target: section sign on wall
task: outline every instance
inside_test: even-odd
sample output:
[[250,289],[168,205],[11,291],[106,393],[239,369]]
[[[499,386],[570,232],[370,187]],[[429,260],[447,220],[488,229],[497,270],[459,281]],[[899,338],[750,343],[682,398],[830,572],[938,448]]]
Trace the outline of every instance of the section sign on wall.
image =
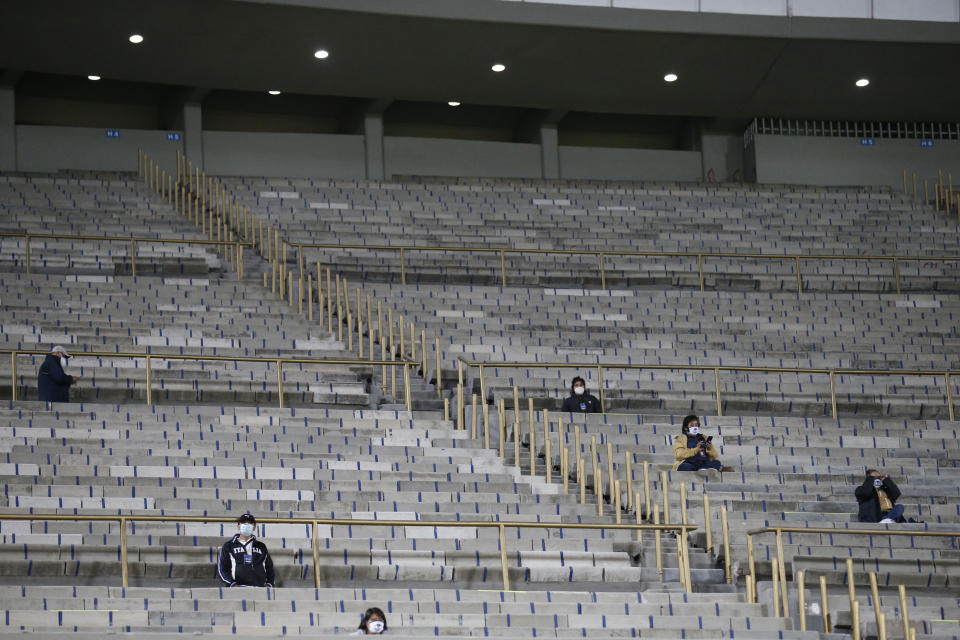
[[166,133],[166,140],[171,141],[180,141],[181,139],[181,134],[176,132],[170,132]]
[[105,131],[106,137],[111,138],[119,138],[120,136],[120,130],[108,129]]
[[934,140],[930,139],[921,139],[920,142],[920,146],[923,148],[933,148],[934,146]]
[[868,137],[866,138],[860,138],[860,144],[863,146],[875,146],[875,139],[873,138]]

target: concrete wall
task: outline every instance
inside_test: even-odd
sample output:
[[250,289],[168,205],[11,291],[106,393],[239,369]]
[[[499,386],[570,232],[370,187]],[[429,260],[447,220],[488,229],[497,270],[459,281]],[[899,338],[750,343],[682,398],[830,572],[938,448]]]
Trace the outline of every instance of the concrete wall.
[[960,5],[957,0],[511,0],[541,4],[555,4],[654,10],[752,15],[875,19],[946,22],[957,22],[960,18]]
[[726,135],[704,134],[702,138],[703,170],[703,180],[711,180],[710,171],[713,172],[712,179],[718,182],[739,181],[743,180],[744,160],[743,135]]
[[569,179],[659,180],[680,181],[698,181],[702,179],[702,166],[701,153],[693,151],[676,151],[602,148],[561,146],[559,151],[560,159],[560,174],[562,178]]
[[216,175],[355,178],[365,178],[364,137],[358,135],[228,132],[206,131],[203,135],[204,168],[207,173]]
[[936,140],[933,148],[922,148],[919,140],[890,140],[875,138],[873,147],[861,145],[859,138],[821,138],[793,136],[757,135],[754,140],[757,183],[772,183],[834,185],[886,185],[903,189],[903,168],[932,180],[939,170],[952,173],[960,179],[960,142]]
[[402,137],[385,137],[384,142],[384,153],[387,177],[394,175],[411,175],[538,178],[542,176],[540,152],[540,145],[482,141]]
[[18,125],[16,131],[17,170],[22,171],[55,171],[63,169],[120,171],[137,171],[137,153],[138,147],[161,164],[161,169],[173,174],[176,170],[176,153],[178,149],[182,150],[181,142],[168,140],[166,131],[125,129],[117,130],[120,137],[107,137],[106,129],[94,128]]

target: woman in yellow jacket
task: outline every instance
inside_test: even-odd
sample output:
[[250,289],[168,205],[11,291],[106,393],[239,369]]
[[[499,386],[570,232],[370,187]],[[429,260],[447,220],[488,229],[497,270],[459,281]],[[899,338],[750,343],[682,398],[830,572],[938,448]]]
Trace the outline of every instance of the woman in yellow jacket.
[[698,471],[702,469],[713,469],[723,471],[732,471],[731,467],[724,467],[718,459],[718,454],[711,441],[703,437],[699,432],[699,418],[695,415],[689,415],[683,419],[681,435],[674,438],[673,451],[675,462],[674,471]]

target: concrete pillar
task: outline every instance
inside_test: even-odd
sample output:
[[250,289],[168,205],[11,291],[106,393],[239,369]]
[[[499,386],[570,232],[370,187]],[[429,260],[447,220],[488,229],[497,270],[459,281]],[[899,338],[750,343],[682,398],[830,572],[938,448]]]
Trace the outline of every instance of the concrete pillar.
[[542,177],[545,179],[560,179],[560,173],[559,148],[558,141],[558,131],[557,124],[541,124],[539,131],[539,138],[541,149],[541,155]]
[[383,111],[374,113],[369,112],[364,115],[363,126],[365,149],[366,178],[372,180],[385,180],[385,175]]
[[204,164],[203,147],[202,108],[200,103],[183,103],[182,110],[183,150],[187,161],[192,163],[194,168],[199,167],[202,172]]
[[0,85],[0,171],[12,171],[17,170],[15,112],[15,90],[13,86]]

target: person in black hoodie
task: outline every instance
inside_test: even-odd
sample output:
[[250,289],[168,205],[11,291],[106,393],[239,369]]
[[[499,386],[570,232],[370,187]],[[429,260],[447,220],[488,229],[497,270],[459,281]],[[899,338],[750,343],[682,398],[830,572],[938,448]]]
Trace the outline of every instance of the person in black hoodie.
[[64,347],[58,345],[52,348],[51,353],[47,355],[38,372],[38,393],[40,401],[53,402],[69,402],[69,392],[70,386],[78,381],[78,377],[65,374],[64,369],[70,356]]
[[858,521],[872,523],[887,523],[904,522],[904,506],[895,504],[902,492],[890,477],[874,469],[868,469],[863,483],[855,489],[855,496],[859,504]]
[[256,522],[252,514],[243,514],[238,519],[238,533],[225,543],[220,551],[217,568],[218,576],[221,581],[230,587],[240,586],[273,587],[275,578],[273,564],[266,545],[255,538],[254,533]]
[[600,400],[586,392],[585,382],[582,377],[576,376],[572,381],[570,396],[564,400],[561,411],[566,412],[595,413],[602,413],[603,411]]

